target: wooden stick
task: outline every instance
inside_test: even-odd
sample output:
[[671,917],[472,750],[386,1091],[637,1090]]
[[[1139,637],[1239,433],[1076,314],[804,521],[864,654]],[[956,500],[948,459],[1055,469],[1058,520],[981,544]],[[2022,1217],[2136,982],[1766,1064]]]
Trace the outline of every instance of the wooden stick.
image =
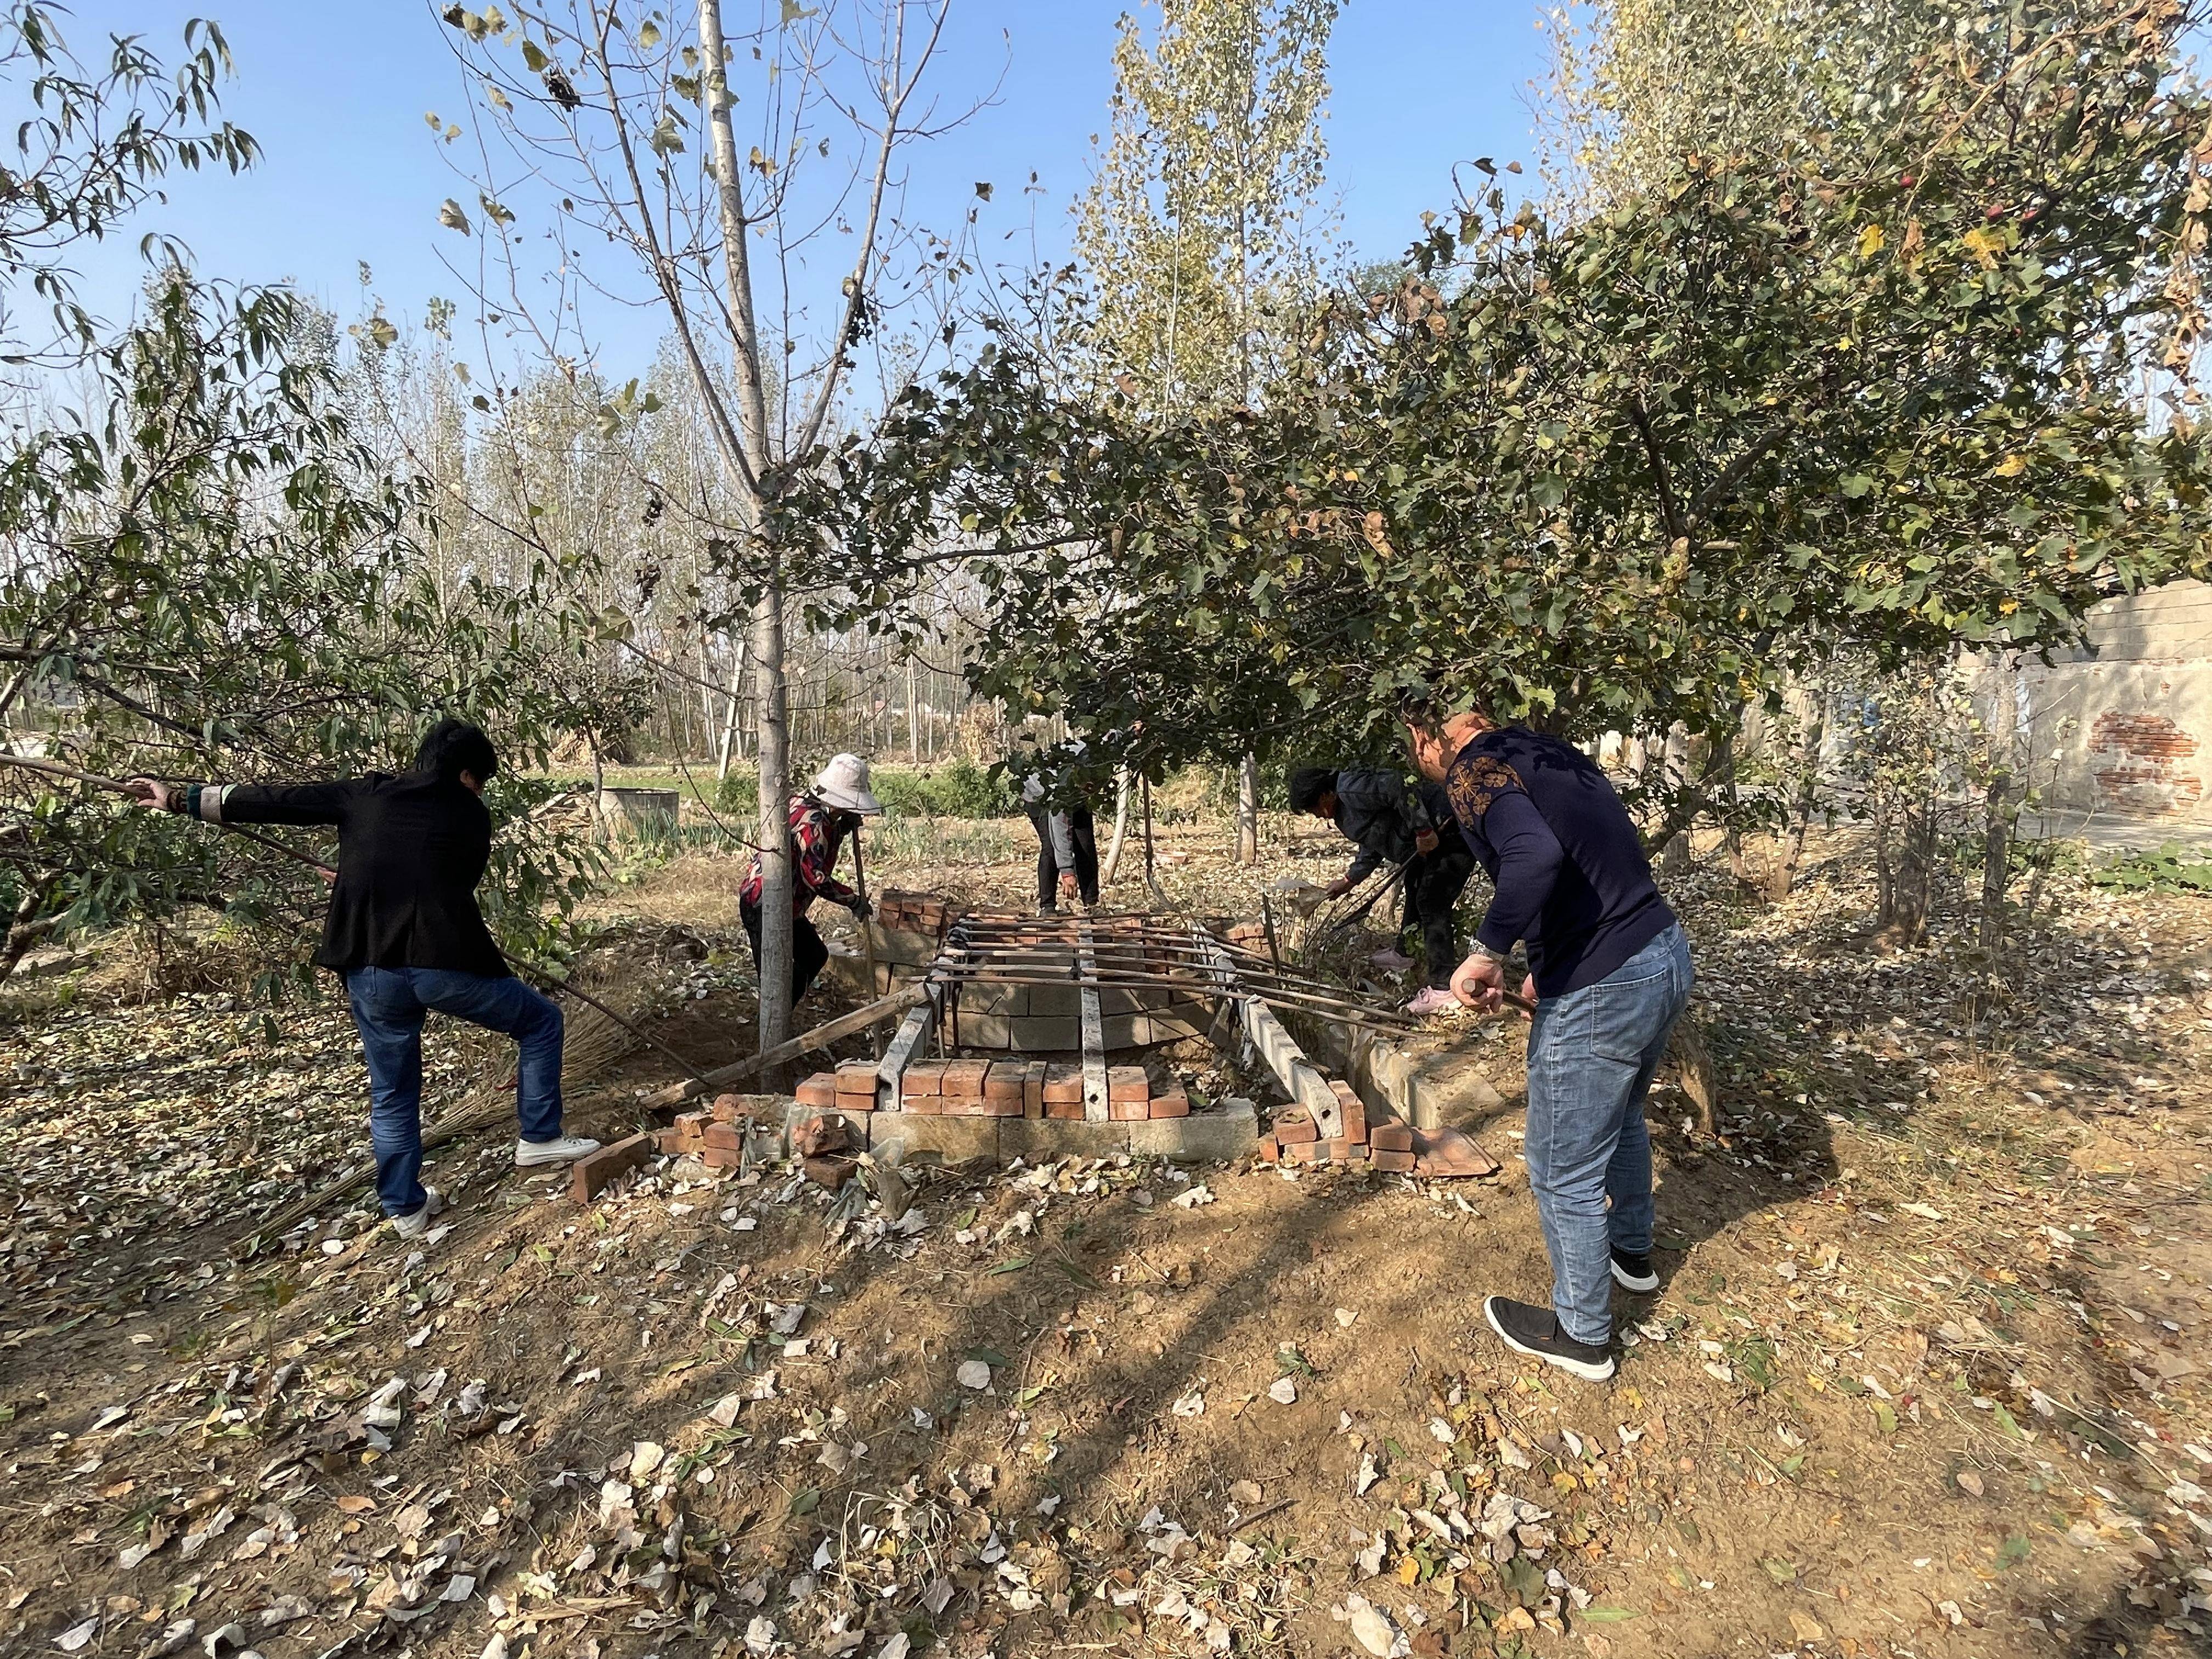
[[656,1109],[677,1106],[708,1088],[735,1082],[820,1049],[874,1023],[902,1013],[929,996],[928,986],[918,982],[859,1008],[754,1056],[697,1075],[689,1082],[675,1085],[645,1097],[644,1104]]
[[[855,889],[863,908],[859,921],[863,946],[869,994],[872,996],[877,989],[877,963],[872,929],[873,926],[872,913],[867,902],[862,840],[863,826],[856,825],[853,833],[853,850],[855,876]],[[873,1056],[880,1063],[885,1051],[880,1025],[871,1025],[870,1030]]]

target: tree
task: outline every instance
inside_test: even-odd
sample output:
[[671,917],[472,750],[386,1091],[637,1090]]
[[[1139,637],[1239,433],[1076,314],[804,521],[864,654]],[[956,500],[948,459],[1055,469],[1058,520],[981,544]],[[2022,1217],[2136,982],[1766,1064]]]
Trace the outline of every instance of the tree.
[[[1319,198],[1328,155],[1319,121],[1327,94],[1327,47],[1339,0],[1164,0],[1157,40],[1148,52],[1134,15],[1121,18],[1109,143],[1079,216],[1075,249],[1094,279],[1098,303],[1090,337],[1106,370],[1133,378],[1143,402],[1163,410],[1249,404],[1284,362],[1287,344],[1282,320],[1308,304],[1317,286],[1327,222]],[[1257,860],[1258,760],[1248,747],[1239,757],[1238,858],[1247,865]]]
[[[897,588],[855,574],[782,504],[842,421],[864,348],[876,344],[878,372],[895,388],[922,358],[884,346],[887,321],[911,306],[928,325],[921,342],[943,341],[937,298],[967,270],[964,241],[929,238],[898,221],[898,162],[908,147],[952,124],[921,90],[945,26],[945,0],[845,0],[810,9],[789,0],[732,35],[720,0],[699,0],[691,15],[618,8],[608,0],[566,0],[544,8],[449,7],[442,14],[483,102],[471,113],[492,173],[471,180],[480,217],[449,199],[440,222],[475,240],[480,264],[473,286],[488,324],[520,325],[546,362],[574,373],[591,352],[580,329],[580,294],[616,289],[635,277],[662,311],[723,473],[715,500],[659,496],[707,547],[740,597],[757,696],[757,848],[763,867],[758,1037],[764,1050],[787,1035],[792,864],[784,822],[789,788],[787,630],[794,603],[809,623],[868,616],[884,628]],[[552,252],[548,271],[530,273],[528,247],[542,236]],[[633,264],[629,273],[599,265],[595,249],[610,244]],[[737,136],[739,73],[753,129],[747,146]],[[550,303],[531,299],[538,274],[550,279]],[[526,540],[535,534],[527,511],[507,528]],[[644,398],[617,419],[652,412]]]
[[[2207,475],[2194,402],[2176,390],[2154,410],[2142,389],[2189,356],[2203,325],[2197,270],[2212,198],[2197,146],[2212,106],[2178,70],[2178,44],[2194,18],[2179,5],[2125,15],[2057,0],[2024,9],[1990,3],[1917,58],[1914,89],[1884,121],[1886,166],[1867,166],[1868,145],[1686,155],[1632,199],[1579,222],[1557,222],[1490,187],[1413,251],[1417,276],[1381,300],[1348,296],[1309,321],[1305,351],[1255,409],[1164,419],[1122,399],[1071,399],[1012,349],[912,397],[884,451],[853,455],[857,540],[895,544],[935,513],[1006,549],[1081,533],[1048,557],[988,576],[998,604],[983,679],[1021,707],[1090,706],[1109,725],[1167,692],[1146,737],[1164,750],[1204,752],[1203,720],[1221,710],[1257,733],[1310,724],[1387,731],[1401,693],[1434,690],[1584,738],[1613,729],[1715,736],[1845,650],[1885,664],[1997,638],[2026,650],[2076,640],[2086,611],[2110,595],[2206,567]],[[1652,769],[1662,841],[1689,820],[1711,780]],[[1071,629],[1066,611],[1095,590],[1101,628]]]

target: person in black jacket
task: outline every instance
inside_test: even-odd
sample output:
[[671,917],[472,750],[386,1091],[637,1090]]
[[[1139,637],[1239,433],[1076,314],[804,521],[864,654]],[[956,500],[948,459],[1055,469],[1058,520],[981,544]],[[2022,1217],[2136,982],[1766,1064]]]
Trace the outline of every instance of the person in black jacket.
[[412,772],[298,785],[171,784],[139,777],[128,783],[137,805],[184,814],[210,823],[335,825],[340,842],[322,943],[313,960],[343,978],[370,1075],[371,1132],[381,1209],[402,1237],[419,1237],[443,1201],[421,1182],[421,1030],[432,1009],[513,1036],[519,1042],[517,1165],[524,1167],[572,1162],[599,1148],[597,1140],[562,1134],[562,1014],[554,1003],[513,976],[485,926],[473,894],[488,863],[492,824],[479,794],[498,764],[490,739],[477,726],[448,716],[423,737]]
[[[1291,808],[1332,822],[1359,850],[1344,875],[1327,890],[1333,898],[1346,895],[1384,864],[1407,866],[1402,882],[1401,927],[1419,925],[1423,930],[1426,985],[1407,1006],[1414,1013],[1427,1014],[1459,1006],[1450,989],[1452,973],[1460,961],[1452,923],[1454,909],[1475,865],[1472,856],[1445,833],[1455,828],[1443,789],[1425,781],[1410,793],[1396,770],[1304,767],[1293,771],[1288,782]],[[1379,959],[1388,967],[1410,967],[1411,959],[1394,952]]]

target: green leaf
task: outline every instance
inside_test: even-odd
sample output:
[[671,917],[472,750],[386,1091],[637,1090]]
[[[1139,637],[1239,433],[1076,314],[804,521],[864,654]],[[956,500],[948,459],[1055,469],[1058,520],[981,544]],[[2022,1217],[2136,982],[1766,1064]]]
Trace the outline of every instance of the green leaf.
[[799,1489],[793,1494],[787,1513],[794,1517],[811,1515],[818,1508],[823,1494],[818,1488],[810,1486]]
[[1580,1621],[1603,1624],[1622,1622],[1643,1616],[1639,1610],[1599,1602],[1594,1602],[1583,1609],[1578,1617]]
[[990,1347],[977,1346],[966,1350],[963,1358],[981,1361],[995,1367],[1007,1365],[1010,1362],[1006,1355]]
[[1019,1256],[994,1266],[987,1270],[985,1276],[994,1276],[1018,1272],[1030,1265],[1033,1257],[1029,1256]]
[[2029,1437],[2007,1407],[2001,1401],[1993,1407],[1992,1414],[2000,1427],[2011,1437],[2026,1442]]
[[1874,1413],[1880,1431],[1885,1434],[1895,1433],[1899,1425],[1899,1419],[1894,1410],[1888,1402],[1878,1401],[1874,1403]]
[[1796,1583],[1799,1570],[1794,1563],[1778,1559],[1762,1559],[1760,1564],[1771,1578],[1778,1584],[1788,1585]]

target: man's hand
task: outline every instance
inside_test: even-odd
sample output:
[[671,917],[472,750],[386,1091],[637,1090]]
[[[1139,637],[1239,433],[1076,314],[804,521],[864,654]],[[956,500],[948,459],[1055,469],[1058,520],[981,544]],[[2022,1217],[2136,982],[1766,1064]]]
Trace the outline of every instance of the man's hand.
[[1450,988],[1462,1005],[1481,1012],[1495,1012],[1502,1005],[1504,987],[1504,964],[1498,960],[1479,951],[1470,955],[1454,974]]
[[856,893],[846,901],[846,907],[858,919],[864,922],[872,919],[873,908],[872,902],[864,896]]
[[135,805],[143,808],[165,811],[173,810],[176,792],[173,786],[161,781],[143,777],[135,777],[125,781],[125,792]]
[[1525,978],[1520,992],[1522,998],[1533,1006],[1538,999],[1538,994],[1535,978],[1532,973]]
[[1325,889],[1325,896],[1330,899],[1340,899],[1351,892],[1354,884],[1347,878],[1340,878]]
[[1058,890],[1060,898],[1071,900],[1078,896],[1079,883],[1077,874],[1072,871],[1060,872],[1058,878]]
[[1440,843],[1440,838],[1437,831],[1431,829],[1417,831],[1414,840],[1418,852],[1425,855],[1435,853]]

